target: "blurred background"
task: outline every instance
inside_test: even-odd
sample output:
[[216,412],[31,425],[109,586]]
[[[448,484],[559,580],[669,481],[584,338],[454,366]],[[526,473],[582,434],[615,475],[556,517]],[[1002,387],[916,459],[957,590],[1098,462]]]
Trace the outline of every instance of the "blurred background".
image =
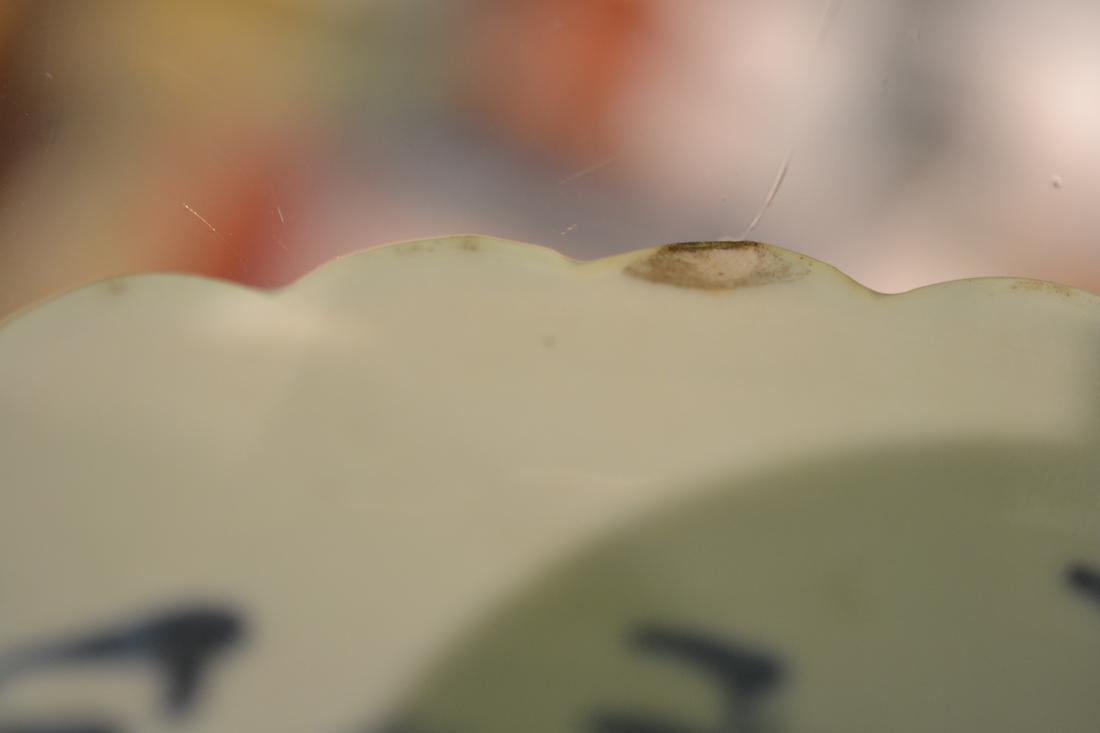
[[281,286],[337,255],[397,240],[471,231],[533,242],[585,259],[671,241],[739,239],[761,208],[790,150],[788,174],[752,236],[826,260],[880,291],[897,291],[948,279],[987,275],[1036,276],[1100,292],[1100,5],[1093,0],[850,0],[838,4],[824,44],[817,43],[830,0],[189,0],[182,2],[7,0],[0,5],[0,315],[91,280],[150,269],[199,273],[260,286]]

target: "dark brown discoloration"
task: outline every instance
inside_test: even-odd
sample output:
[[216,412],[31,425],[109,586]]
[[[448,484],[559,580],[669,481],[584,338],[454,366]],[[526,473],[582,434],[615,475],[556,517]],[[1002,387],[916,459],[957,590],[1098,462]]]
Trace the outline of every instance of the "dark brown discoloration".
[[807,259],[794,255],[785,255],[779,251],[757,242],[704,242],[675,244],[662,247],[645,260],[633,263],[624,270],[626,274],[652,282],[688,288],[708,290],[723,290],[758,286],[800,279],[809,273],[810,267]]
[[434,243],[430,241],[417,241],[396,245],[397,251],[402,254],[412,254],[433,252],[435,250]]
[[1026,290],[1049,293],[1061,296],[1067,298],[1073,297],[1076,291],[1068,286],[1052,282],[1037,280],[1028,280],[1022,279],[1014,281],[1011,287],[1014,290]]
[[108,295],[115,296],[120,296],[126,293],[129,288],[129,284],[122,278],[113,278],[105,282],[106,291]]
[[438,240],[421,240],[403,243],[396,245],[397,251],[403,254],[415,254],[434,253],[441,245],[443,250],[451,250],[456,248],[461,251],[468,252],[481,252],[481,243],[478,236],[463,236],[450,239]]

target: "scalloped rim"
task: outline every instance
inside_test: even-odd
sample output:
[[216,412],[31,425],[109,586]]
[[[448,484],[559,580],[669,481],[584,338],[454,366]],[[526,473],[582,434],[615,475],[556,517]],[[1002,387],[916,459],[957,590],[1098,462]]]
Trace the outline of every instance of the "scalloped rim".
[[[592,260],[580,260],[566,255],[551,247],[481,234],[464,234],[405,240],[374,246],[340,255],[320,264],[286,285],[270,288],[255,287],[224,279],[185,272],[159,271],[127,274],[99,279],[27,304],[0,318],[0,330],[11,323],[48,308],[53,303],[79,293],[130,282],[155,278],[205,282],[247,293],[270,297],[276,297],[324,274],[345,266],[349,260],[359,260],[416,248],[419,254],[429,255],[440,250],[481,250],[486,248],[512,256],[522,252],[568,271],[575,269],[628,271],[667,252],[692,250],[700,252],[755,248],[780,261],[797,264],[805,268],[805,277],[831,277],[876,298],[898,298],[981,284],[1003,292],[1032,291],[1055,297],[1076,299],[1100,306],[1100,294],[1050,281],[1037,279],[1001,276],[988,276],[951,280],[929,284],[898,293],[886,293],[872,289],[828,263],[776,245],[758,242],[706,241],[673,243],[648,247]],[[736,284],[714,288],[736,290]]]

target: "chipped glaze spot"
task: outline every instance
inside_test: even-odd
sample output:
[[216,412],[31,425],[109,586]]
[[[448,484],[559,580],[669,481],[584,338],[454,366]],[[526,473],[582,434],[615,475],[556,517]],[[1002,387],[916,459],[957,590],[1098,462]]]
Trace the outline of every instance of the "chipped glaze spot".
[[734,289],[764,285],[801,279],[809,273],[811,267],[801,257],[785,255],[779,251],[756,242],[708,242],[675,244],[659,248],[646,259],[631,264],[623,271],[629,275],[652,282],[688,288],[708,290]]
[[1061,297],[1069,298],[1075,295],[1077,291],[1070,287],[1057,283],[1041,280],[1021,279],[1016,281],[1011,285],[1012,290],[1032,291],[1043,292],[1063,296]]
[[129,288],[129,284],[122,278],[113,278],[105,282],[106,294],[113,296],[120,296],[126,293]]

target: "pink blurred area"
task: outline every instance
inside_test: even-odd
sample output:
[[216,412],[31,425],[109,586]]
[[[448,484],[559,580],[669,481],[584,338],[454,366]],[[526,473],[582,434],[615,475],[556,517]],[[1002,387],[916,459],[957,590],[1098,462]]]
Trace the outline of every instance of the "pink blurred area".
[[791,167],[753,236],[826,260],[880,291],[897,291],[948,279],[989,275],[1032,276],[1100,290],[1100,5],[1074,0],[942,3],[913,0],[837,3],[826,41],[817,44],[830,0],[211,0],[149,2],[17,0],[0,5],[0,314],[104,276],[155,270],[194,272],[260,286],[280,286],[339,254],[398,240],[470,231],[535,242],[583,259],[666,242],[738,238],[757,214],[789,150]]

